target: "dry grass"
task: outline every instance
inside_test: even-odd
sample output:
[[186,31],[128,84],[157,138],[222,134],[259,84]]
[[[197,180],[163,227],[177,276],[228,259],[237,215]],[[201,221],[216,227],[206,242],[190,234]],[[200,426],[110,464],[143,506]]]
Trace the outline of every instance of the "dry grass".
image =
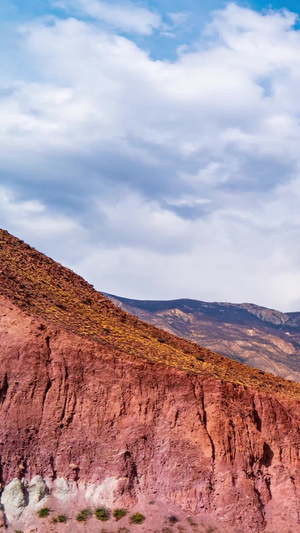
[[190,373],[212,376],[218,379],[246,386],[250,388],[300,399],[300,384],[285,380],[244,365],[200,347],[194,343],[176,337],[141,321],[118,308],[79,276],[50,259],[4,231],[0,229],[0,292],[28,313],[50,321],[61,327],[116,349],[151,361],[168,365]]

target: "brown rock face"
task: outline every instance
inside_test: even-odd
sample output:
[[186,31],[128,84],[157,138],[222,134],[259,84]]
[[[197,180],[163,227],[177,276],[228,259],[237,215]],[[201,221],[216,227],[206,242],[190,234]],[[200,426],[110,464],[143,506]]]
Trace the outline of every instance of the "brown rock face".
[[300,313],[284,313],[252,304],[211,303],[188,299],[168,301],[152,301],[134,300],[111,295],[106,295],[119,307],[145,321],[176,335],[190,340],[233,359],[264,371],[269,372],[284,378],[300,382]]
[[[202,519],[210,518],[222,532],[260,532],[266,530],[279,533],[300,532],[299,511],[300,483],[299,461],[300,439],[300,386],[258,372],[228,360],[227,372],[222,368],[223,379],[218,378],[218,368],[207,370],[208,364],[222,366],[227,359],[174,338],[136,321],[135,337],[130,317],[119,310],[115,311],[114,320],[128,320],[131,350],[118,349],[115,330],[111,339],[75,333],[74,323],[80,319],[74,315],[67,328],[56,318],[50,319],[45,312],[28,312],[28,307],[14,304],[7,283],[0,299],[0,435],[1,481],[3,487],[15,478],[29,480],[38,475],[59,487],[61,497],[66,481],[74,492],[99,486],[97,503],[110,500],[111,505],[131,507],[146,501],[157,501]],[[22,282],[30,295],[34,294],[34,283],[28,263],[21,265],[27,276]],[[148,352],[144,356],[139,337],[147,334]],[[175,365],[168,350],[183,358],[180,366]],[[108,329],[116,326],[105,314],[103,319]],[[62,287],[61,300],[66,289],[61,279],[54,278]],[[195,357],[203,357],[196,362],[201,366],[193,366]],[[74,521],[66,531],[74,531]],[[112,314],[115,308],[111,305],[107,307]],[[62,269],[65,276],[72,275]]]

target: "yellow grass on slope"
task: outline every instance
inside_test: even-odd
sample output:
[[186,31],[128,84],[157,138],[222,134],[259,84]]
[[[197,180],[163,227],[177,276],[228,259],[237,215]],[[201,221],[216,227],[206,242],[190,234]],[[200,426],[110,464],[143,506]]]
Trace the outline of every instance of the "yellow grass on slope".
[[141,321],[118,308],[79,276],[45,256],[5,231],[0,229],[0,294],[4,295],[28,313],[51,321],[80,335],[89,337],[103,344],[109,345],[114,349],[156,362],[161,363],[189,372],[210,376],[267,392],[275,393],[300,399],[300,384],[285,380],[244,365],[165,332]]

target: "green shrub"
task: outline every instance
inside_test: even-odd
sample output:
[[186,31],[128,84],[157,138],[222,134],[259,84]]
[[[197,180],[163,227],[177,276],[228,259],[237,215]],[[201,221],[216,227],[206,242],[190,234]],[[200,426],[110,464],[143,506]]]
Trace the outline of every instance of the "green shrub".
[[66,515],[62,514],[61,514],[59,515],[58,515],[52,519],[52,523],[65,523],[67,522],[67,518]]
[[104,507],[100,507],[95,510],[95,515],[98,520],[105,521],[109,520],[110,516],[110,512]]
[[133,523],[138,524],[142,524],[144,522],[145,518],[146,517],[142,514],[138,512],[136,512],[130,517],[130,521]]
[[126,509],[118,508],[113,511],[113,515],[114,517],[117,521],[126,516],[127,512],[127,510]]
[[79,512],[76,516],[76,520],[80,522],[87,521],[87,520],[91,515],[92,513],[90,509],[88,508],[86,508]]
[[41,508],[38,512],[38,514],[39,518],[43,518],[48,517],[50,513],[50,509],[47,507],[43,508]]

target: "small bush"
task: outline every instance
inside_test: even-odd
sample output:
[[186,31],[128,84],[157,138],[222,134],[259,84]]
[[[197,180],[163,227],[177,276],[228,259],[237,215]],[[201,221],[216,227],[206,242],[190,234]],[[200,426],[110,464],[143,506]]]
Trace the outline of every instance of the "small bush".
[[66,515],[62,514],[60,515],[58,515],[52,519],[52,523],[66,523],[67,521],[67,519]]
[[76,516],[76,520],[80,522],[85,522],[90,517],[92,513],[90,509],[88,508],[85,509],[79,512]]
[[126,516],[127,512],[127,510],[125,509],[120,509],[118,508],[113,511],[113,515],[114,517],[117,521]]
[[100,507],[95,510],[95,515],[98,520],[105,521],[109,520],[110,516],[110,512],[104,507]]
[[43,508],[41,508],[38,512],[39,519],[40,518],[44,518],[48,517],[50,513],[50,509],[47,507]]
[[57,307],[62,310],[66,310],[67,308],[67,306],[65,304],[61,303],[57,303],[55,304],[56,306]]
[[178,522],[179,520],[176,516],[172,515],[168,518],[168,519],[171,524],[174,524]]
[[133,523],[138,524],[142,524],[144,522],[145,518],[146,517],[142,514],[138,512],[136,512],[130,517],[130,521]]

